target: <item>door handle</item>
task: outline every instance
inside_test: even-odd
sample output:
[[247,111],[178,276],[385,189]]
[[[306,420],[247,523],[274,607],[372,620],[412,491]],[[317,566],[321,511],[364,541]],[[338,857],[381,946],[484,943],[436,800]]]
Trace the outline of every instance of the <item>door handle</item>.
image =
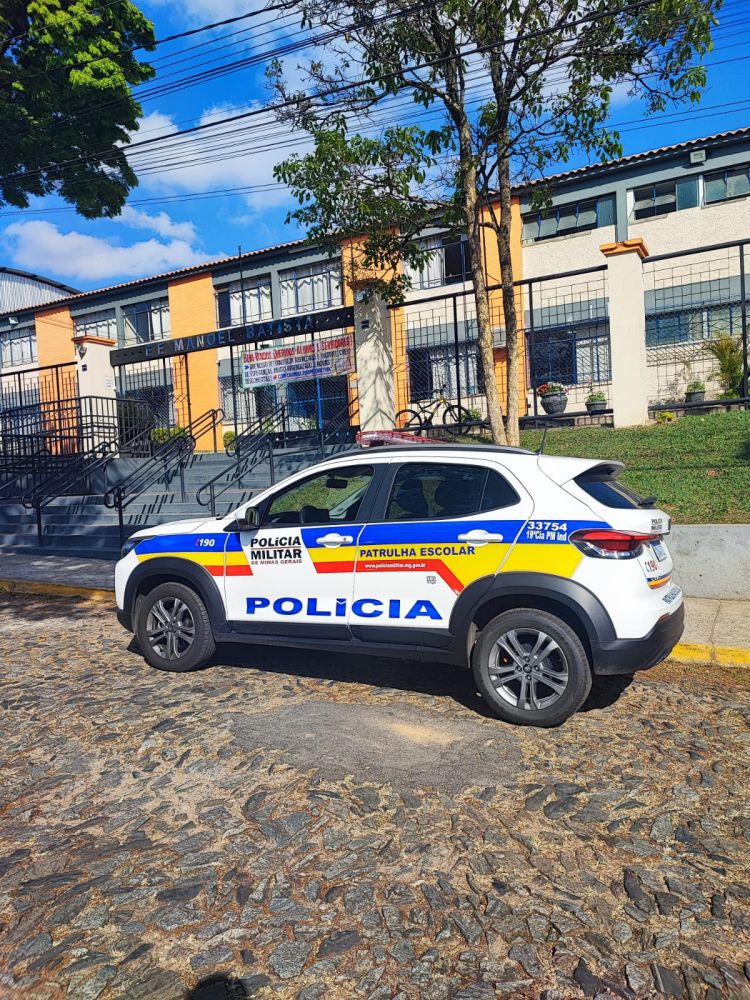
[[470,543],[478,546],[493,542],[503,542],[503,534],[488,532],[482,529],[474,529],[468,532],[459,534],[457,537],[458,541]]
[[348,545],[354,542],[353,536],[340,534],[335,532],[320,536],[316,540],[317,543],[329,548],[337,547],[341,545]]

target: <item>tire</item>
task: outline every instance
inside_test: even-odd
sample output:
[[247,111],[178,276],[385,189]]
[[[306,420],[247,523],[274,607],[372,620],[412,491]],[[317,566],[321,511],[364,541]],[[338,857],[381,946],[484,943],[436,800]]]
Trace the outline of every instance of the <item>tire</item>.
[[[531,608],[519,608],[504,612],[489,622],[481,632],[472,652],[471,665],[477,687],[485,702],[499,718],[514,724],[547,727],[558,726],[575,713],[586,700],[592,686],[592,674],[585,649],[578,635],[568,624],[549,612]],[[535,671],[532,655],[538,638],[541,644],[537,653],[550,649],[549,656],[543,657]]]
[[[395,421],[396,425],[400,427],[401,430],[410,431],[417,434],[421,432],[423,428],[423,420],[421,414],[414,410],[406,408],[400,411],[396,414]],[[403,420],[403,424],[399,422]]]
[[443,422],[444,426],[455,429],[456,433],[462,434],[471,426],[472,420],[470,413],[466,408],[454,404],[446,407],[443,414]]
[[[159,585],[138,602],[136,632],[144,657],[151,666],[169,672],[187,672],[202,666],[215,650],[215,643],[207,610],[202,600],[194,590],[177,582]],[[167,631],[170,624],[181,626],[181,631]],[[170,621],[176,613],[177,622]]]

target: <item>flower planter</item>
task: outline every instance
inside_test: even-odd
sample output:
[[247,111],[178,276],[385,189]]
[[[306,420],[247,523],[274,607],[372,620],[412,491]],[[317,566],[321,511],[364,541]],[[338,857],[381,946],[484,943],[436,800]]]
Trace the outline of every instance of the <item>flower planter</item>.
[[541,396],[541,401],[544,411],[549,415],[558,415],[563,413],[566,409],[568,398],[566,394],[562,393],[552,393]]
[[705,399],[705,390],[701,391],[686,392],[685,397],[685,401],[687,404],[692,403],[703,403]]
[[598,400],[594,401],[585,403],[586,408],[589,413],[594,413],[603,412],[607,407],[607,400]]

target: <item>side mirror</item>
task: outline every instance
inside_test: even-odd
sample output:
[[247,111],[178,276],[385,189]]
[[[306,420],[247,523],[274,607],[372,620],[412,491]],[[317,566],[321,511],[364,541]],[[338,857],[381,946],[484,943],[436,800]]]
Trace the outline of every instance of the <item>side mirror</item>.
[[258,509],[252,506],[246,508],[243,516],[237,518],[237,524],[240,530],[244,531],[251,530],[259,526],[259,513]]

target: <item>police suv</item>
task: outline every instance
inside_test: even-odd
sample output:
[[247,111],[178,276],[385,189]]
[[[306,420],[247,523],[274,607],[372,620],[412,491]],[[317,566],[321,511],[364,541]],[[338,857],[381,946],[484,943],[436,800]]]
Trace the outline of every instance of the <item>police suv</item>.
[[583,705],[595,674],[629,674],[652,666],[669,654],[683,631],[683,596],[671,578],[673,564],[664,539],[670,528],[669,516],[619,482],[620,463],[548,456],[517,449],[477,445],[399,446],[347,452],[298,473],[257,495],[250,506],[220,518],[176,522],[139,531],[128,540],[115,572],[120,623],[136,634],[148,663],[168,671],[188,671],[208,661],[219,641],[275,644],[469,665],[483,699],[499,717],[513,723],[549,726],[561,723]]

